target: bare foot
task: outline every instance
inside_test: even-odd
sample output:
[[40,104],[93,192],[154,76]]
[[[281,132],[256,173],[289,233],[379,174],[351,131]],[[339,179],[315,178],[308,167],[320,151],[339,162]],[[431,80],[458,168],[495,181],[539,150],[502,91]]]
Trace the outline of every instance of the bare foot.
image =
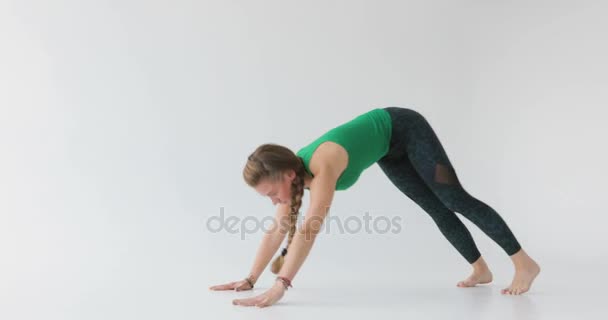
[[501,294],[518,295],[527,292],[530,288],[534,280],[540,272],[540,266],[522,250],[512,256],[516,270],[513,280],[510,286],[501,290]]
[[472,287],[478,284],[486,284],[491,282],[493,278],[492,274],[484,260],[480,257],[476,262],[472,264],[474,269],[472,274],[466,279],[457,283],[457,286],[462,288],[467,287]]
[[480,272],[474,271],[473,272],[468,278],[462,281],[458,282],[457,286],[460,287],[472,287],[478,284],[486,284],[491,282],[493,278],[492,275],[491,271],[489,269],[484,272]]

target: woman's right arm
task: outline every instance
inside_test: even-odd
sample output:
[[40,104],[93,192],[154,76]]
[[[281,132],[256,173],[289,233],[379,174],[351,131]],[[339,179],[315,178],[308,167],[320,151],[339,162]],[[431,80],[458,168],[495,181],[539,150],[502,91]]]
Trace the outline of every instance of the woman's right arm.
[[[278,204],[274,220],[269,230],[264,235],[256,254],[254,262],[248,277],[253,283],[255,283],[274,255],[280,246],[289,230],[289,214],[292,207],[288,204]],[[243,290],[252,289],[246,280],[241,280],[221,285],[218,285],[210,287],[211,290]]]
[[289,214],[292,207],[288,204],[278,204],[274,220],[271,227],[264,235],[255,257],[254,263],[249,274],[250,279],[255,283],[272,258],[279,248],[289,230]]

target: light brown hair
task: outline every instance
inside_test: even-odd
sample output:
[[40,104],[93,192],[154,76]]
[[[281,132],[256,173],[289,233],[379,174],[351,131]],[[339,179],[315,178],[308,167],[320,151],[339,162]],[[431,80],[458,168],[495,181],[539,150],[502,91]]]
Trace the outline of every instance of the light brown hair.
[[296,224],[298,213],[302,203],[302,198],[304,190],[304,180],[306,172],[302,158],[299,157],[289,149],[283,146],[271,143],[267,143],[259,146],[253,153],[249,155],[248,160],[243,170],[243,177],[246,183],[252,187],[256,187],[262,180],[269,179],[270,182],[282,181],[284,173],[289,170],[294,170],[296,175],[291,185],[291,211],[289,217],[289,230],[287,244],[281,255],[276,258],[272,264],[271,271],[276,274],[279,273],[284,261],[284,256],[287,252],[287,249],[292,241],[296,231]]

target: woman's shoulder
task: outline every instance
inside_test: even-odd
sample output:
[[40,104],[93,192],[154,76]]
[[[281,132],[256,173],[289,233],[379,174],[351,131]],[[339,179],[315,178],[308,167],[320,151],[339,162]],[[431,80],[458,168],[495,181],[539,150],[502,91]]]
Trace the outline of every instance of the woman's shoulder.
[[338,177],[348,166],[348,153],[346,149],[338,143],[331,141],[325,141],[317,147],[311,157],[309,165],[311,171],[315,176],[319,174],[323,171],[330,171],[330,173],[336,173]]

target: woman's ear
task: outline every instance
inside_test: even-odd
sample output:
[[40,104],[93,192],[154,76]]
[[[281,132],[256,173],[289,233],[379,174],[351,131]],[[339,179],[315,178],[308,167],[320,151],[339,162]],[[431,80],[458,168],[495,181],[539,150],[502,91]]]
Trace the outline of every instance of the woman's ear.
[[295,178],[296,174],[294,170],[293,169],[289,169],[285,174],[289,181],[291,182]]

